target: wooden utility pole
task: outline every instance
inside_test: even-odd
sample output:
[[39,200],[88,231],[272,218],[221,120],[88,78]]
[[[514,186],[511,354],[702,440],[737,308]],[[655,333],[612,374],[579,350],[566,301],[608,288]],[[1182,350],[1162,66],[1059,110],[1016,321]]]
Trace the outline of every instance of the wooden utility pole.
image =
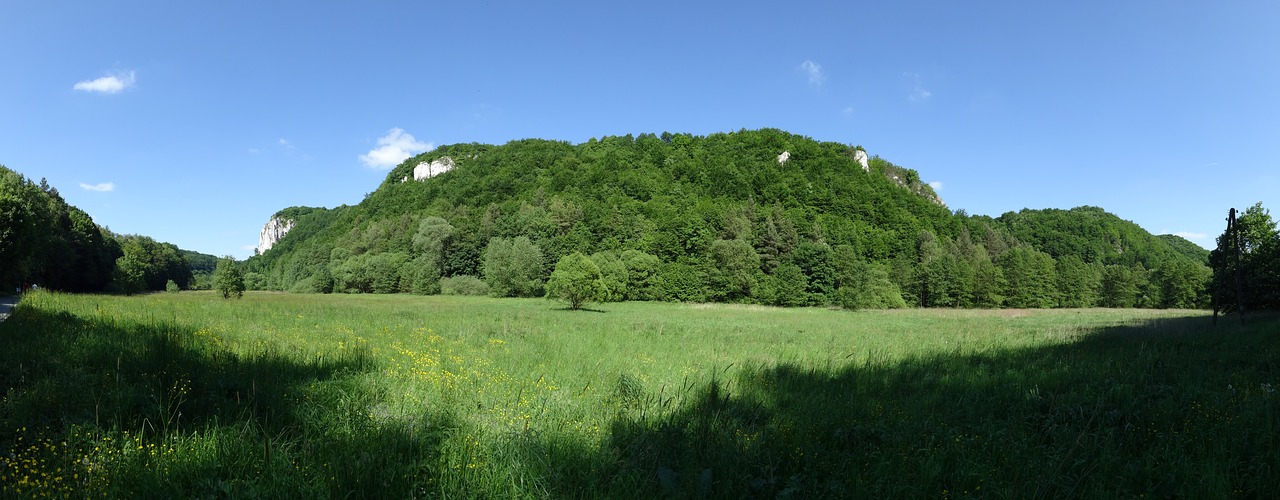
[[1241,325],[1244,326],[1245,322],[1246,302],[1243,290],[1243,276],[1241,266],[1241,244],[1238,225],[1236,218],[1236,208],[1231,208],[1229,212],[1228,227],[1228,235],[1232,242],[1235,265],[1236,299],[1236,305],[1240,320]]

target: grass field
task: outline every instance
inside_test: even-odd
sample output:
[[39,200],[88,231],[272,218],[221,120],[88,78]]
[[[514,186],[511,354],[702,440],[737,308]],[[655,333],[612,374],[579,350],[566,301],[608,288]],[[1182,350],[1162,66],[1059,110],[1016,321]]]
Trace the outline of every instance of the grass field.
[[26,295],[0,332],[0,496],[61,496],[246,498],[251,497],[932,497],[1258,497],[1280,492],[1280,368],[1280,321],[1254,317],[1246,329],[1228,320],[1215,328],[1204,311],[1096,310],[962,310],[848,311],[654,303],[603,304],[595,311],[565,311],[549,301],[458,297],[250,294],[242,300],[222,300],[204,292],[129,297],[64,295],[40,292]]

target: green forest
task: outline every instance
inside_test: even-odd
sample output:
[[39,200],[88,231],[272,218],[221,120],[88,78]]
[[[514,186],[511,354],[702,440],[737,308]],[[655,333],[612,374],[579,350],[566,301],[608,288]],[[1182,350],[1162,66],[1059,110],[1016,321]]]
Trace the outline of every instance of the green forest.
[[[318,293],[478,294],[541,297],[559,262],[577,254],[589,257],[601,289],[590,298],[605,301],[644,300],[860,308],[941,307],[968,308],[1064,308],[1097,307],[1272,309],[1280,305],[1277,226],[1261,203],[1243,211],[1234,230],[1219,237],[1219,248],[1211,253],[1176,235],[1155,235],[1098,207],[1010,211],[994,218],[949,209],[917,172],[867,154],[860,146],[818,141],[772,128],[701,136],[668,133],[603,137],[582,143],[529,139],[498,146],[472,143],[443,146],[404,161],[357,205],[332,208],[290,207],[273,216],[294,223],[293,229],[267,251],[238,264],[247,289]],[[125,293],[210,288],[217,259],[143,236],[117,234],[97,225],[88,214],[66,203],[55,188],[0,166],[0,285],[9,290],[36,285],[64,291]],[[414,168],[435,161],[449,161],[455,168],[418,180]]]
[[[295,222],[295,228],[267,252],[246,261],[246,282],[250,288],[308,292],[383,293],[487,293],[500,296],[539,296],[560,259],[575,253],[587,254],[600,270],[605,300],[652,300],[862,308],[925,307],[1088,307],[1209,308],[1209,252],[1178,236],[1155,235],[1098,207],[1017,211],[994,218],[950,210],[916,172],[872,155],[864,168],[857,160],[866,153],[858,146],[816,140],[772,129],[697,136],[667,133],[606,137],[579,144],[544,140],[517,140],[504,145],[462,144],[442,146],[402,162],[360,204],[329,209],[293,206],[274,215]],[[415,181],[414,167],[446,158],[457,167],[433,177]],[[485,285],[457,287],[458,282]]]
[[42,179],[38,184],[0,164],[0,292],[37,287],[74,292],[111,292],[127,294],[168,289],[171,282],[178,290],[197,287],[197,274],[207,277],[212,268],[211,256],[180,249],[173,244],[158,242],[147,236],[116,234],[96,224],[87,213],[66,203],[57,190]]

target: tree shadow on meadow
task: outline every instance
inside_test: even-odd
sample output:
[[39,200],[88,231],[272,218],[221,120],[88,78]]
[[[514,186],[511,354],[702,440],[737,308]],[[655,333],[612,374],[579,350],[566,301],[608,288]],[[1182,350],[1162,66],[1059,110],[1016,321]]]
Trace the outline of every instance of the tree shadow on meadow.
[[1280,322],[1254,320],[1250,328],[1211,327],[1206,318],[1185,318],[1093,331],[1068,344],[1016,350],[959,351],[897,360],[874,359],[837,369],[789,364],[745,368],[729,380],[715,381],[671,397],[645,391],[638,406],[621,405],[603,446],[593,449],[550,437],[530,450],[554,465],[546,483],[552,496],[701,497],[1105,497],[1136,496],[1175,497],[1266,496],[1280,488],[1280,393],[1280,346],[1274,335]]
[[429,479],[413,475],[416,466],[436,456],[440,435],[453,426],[447,414],[427,414],[389,421],[370,411],[384,399],[379,389],[360,382],[360,375],[376,368],[367,353],[354,349],[340,355],[302,359],[266,344],[238,354],[222,346],[218,339],[162,321],[136,322],[114,319],[109,313],[79,316],[23,304],[0,328],[0,387],[7,391],[0,408],[0,451],[9,455],[12,472],[36,476],[64,470],[67,477],[23,488],[16,480],[5,487],[6,494],[40,491],[70,493],[100,490],[112,495],[170,497],[308,497],[386,495],[409,497]]

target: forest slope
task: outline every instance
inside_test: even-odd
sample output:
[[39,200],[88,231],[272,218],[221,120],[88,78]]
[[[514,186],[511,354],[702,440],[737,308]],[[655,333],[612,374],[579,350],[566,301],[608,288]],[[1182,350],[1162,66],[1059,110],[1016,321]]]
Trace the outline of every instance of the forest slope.
[[[948,209],[916,172],[867,154],[860,147],[819,141],[773,129],[696,136],[673,134],[608,137],[580,144],[530,139],[500,145],[462,144],[443,146],[404,161],[358,205],[333,208],[292,207],[275,215],[295,224],[270,250],[249,260],[250,281],[264,288],[301,291],[438,293],[442,278],[483,277],[496,294],[537,295],[558,259],[576,251],[590,256],[601,268],[612,299],[751,302],[781,305],[1028,307],[1095,305],[1193,306],[1201,302],[1201,284],[1183,286],[1171,301],[1156,293],[1166,285],[1151,273],[1161,266],[1196,278],[1203,265],[1131,223],[1115,225],[1123,238],[1110,240],[1087,219],[1121,220],[1098,209],[1073,209],[1061,217],[1067,224],[1024,222],[1036,214],[975,218]],[[1102,275],[1106,265],[1129,270],[1116,300],[1105,300]],[[1083,290],[1065,299],[1059,290],[1057,258],[1067,256],[1070,279],[1084,279]],[[497,271],[527,265],[537,268],[527,274],[527,286],[505,287]],[[486,251],[494,241],[510,246],[518,241],[519,255]],[[1076,274],[1076,260],[1089,267],[1083,278]],[[1124,256],[1106,249],[1120,241]]]

